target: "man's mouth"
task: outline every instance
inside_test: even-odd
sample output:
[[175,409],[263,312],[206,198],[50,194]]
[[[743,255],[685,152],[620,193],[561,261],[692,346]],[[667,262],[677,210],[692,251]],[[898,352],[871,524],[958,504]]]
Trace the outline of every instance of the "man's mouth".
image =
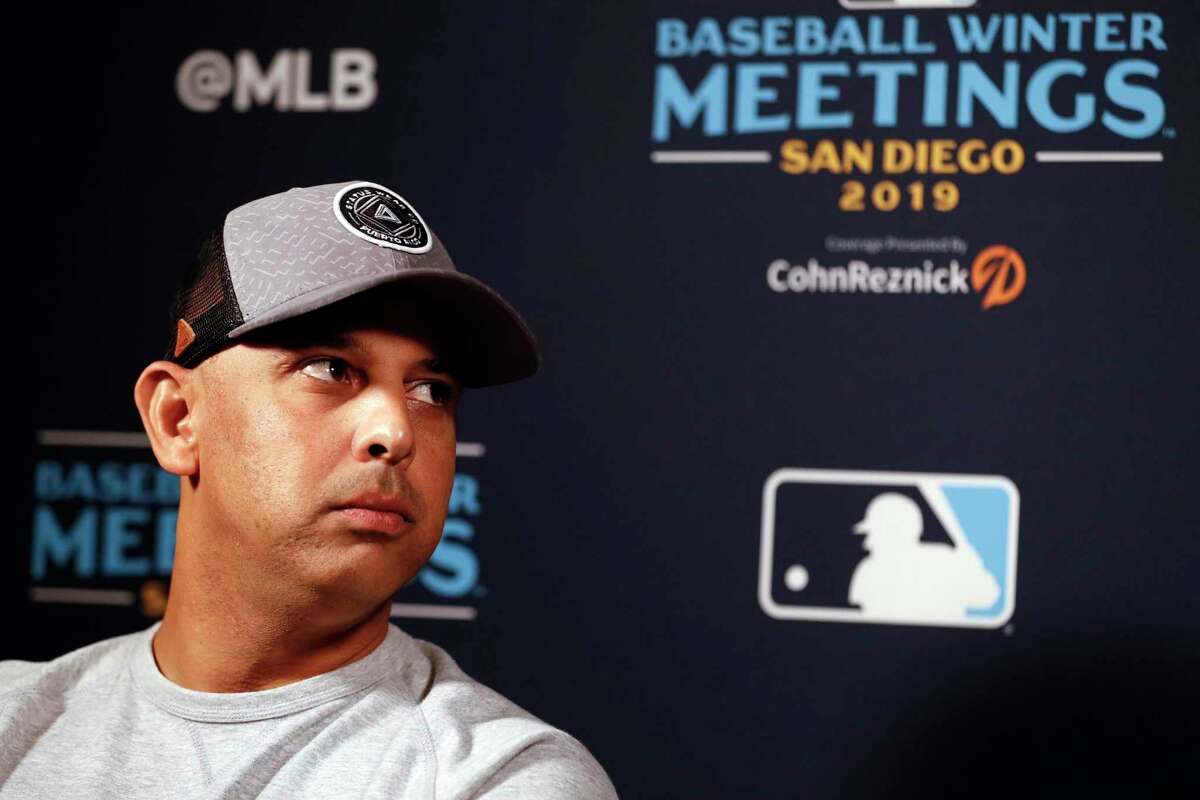
[[349,499],[337,507],[338,512],[357,529],[376,531],[391,535],[396,535],[415,523],[415,514],[412,506],[407,497],[396,494],[384,494],[377,492],[366,492]]
[[351,506],[338,509],[338,513],[350,522],[354,528],[364,530],[376,531],[392,535],[397,535],[413,524],[401,514],[377,509]]

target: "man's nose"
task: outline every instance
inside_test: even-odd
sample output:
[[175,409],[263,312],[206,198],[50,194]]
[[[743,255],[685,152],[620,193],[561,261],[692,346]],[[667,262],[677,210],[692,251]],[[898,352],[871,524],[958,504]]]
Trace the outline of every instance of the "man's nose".
[[354,457],[365,462],[380,458],[392,465],[410,460],[415,454],[415,434],[408,411],[404,393],[397,396],[391,392],[380,389],[368,397],[359,398],[363,404],[352,446]]

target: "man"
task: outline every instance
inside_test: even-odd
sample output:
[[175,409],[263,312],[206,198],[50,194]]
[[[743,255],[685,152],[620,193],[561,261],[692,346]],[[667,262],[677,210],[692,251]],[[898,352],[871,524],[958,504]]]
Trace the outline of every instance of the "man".
[[101,641],[46,663],[0,662],[0,796],[283,798],[613,798],[611,782],[583,745],[465,675],[440,647],[410,637],[389,622],[391,598],[426,562],[440,538],[455,472],[455,411],[461,390],[526,378],[539,364],[534,339],[516,311],[486,285],[459,272],[420,215],[402,197],[377,184],[357,182],[297,189],[258,200],[230,212],[176,293],[166,357],[147,366],[135,384],[134,399],[159,465],[182,480],[172,586],[163,620],[142,632]]

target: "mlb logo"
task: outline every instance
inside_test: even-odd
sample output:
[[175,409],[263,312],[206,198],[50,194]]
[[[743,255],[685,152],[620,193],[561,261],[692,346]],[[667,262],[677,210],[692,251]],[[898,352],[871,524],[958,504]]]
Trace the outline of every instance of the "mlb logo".
[[775,619],[997,628],[1008,622],[1014,609],[1019,501],[1017,486],[1003,476],[828,470],[785,468],[772,473],[764,485],[758,596],[762,609]]

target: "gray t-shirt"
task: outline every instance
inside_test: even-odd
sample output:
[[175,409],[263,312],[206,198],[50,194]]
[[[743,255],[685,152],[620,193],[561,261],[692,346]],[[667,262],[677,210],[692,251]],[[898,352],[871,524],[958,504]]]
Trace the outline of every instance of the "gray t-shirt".
[[160,674],[150,644],[159,622],[143,631],[97,642],[49,662],[0,661],[0,798],[251,798],[295,800],[299,798],[488,798],[532,798],[611,799],[617,796],[604,771],[582,744],[467,676],[441,647],[411,637],[392,624],[384,641],[367,656],[337,670],[268,690],[239,693],[198,692],[178,686]]

